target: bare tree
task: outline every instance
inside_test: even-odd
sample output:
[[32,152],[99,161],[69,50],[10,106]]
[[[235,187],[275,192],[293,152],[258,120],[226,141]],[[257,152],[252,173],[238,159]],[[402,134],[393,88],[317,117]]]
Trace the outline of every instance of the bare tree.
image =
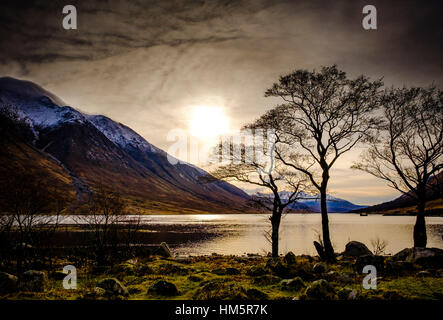
[[105,264],[110,261],[112,254],[112,249],[115,250],[118,243],[118,229],[124,220],[125,218],[125,208],[122,200],[119,194],[107,190],[100,184],[95,191],[90,194],[86,206],[87,214],[78,216],[76,219],[79,223],[86,223],[93,232],[94,234],[94,243],[96,258],[98,264]]
[[[270,194],[263,194],[251,197],[251,201],[260,208],[272,212],[269,218],[272,228],[270,237],[273,257],[278,257],[279,253],[279,231],[282,215],[287,208],[292,204],[296,202],[304,182],[301,176],[292,170],[287,168],[280,162],[275,162],[275,144],[268,137],[266,146],[250,145],[246,143],[232,144],[222,143],[217,150],[225,154],[225,164],[218,167],[211,171],[210,175],[206,176],[202,180],[209,182],[213,182],[218,180],[233,181],[249,184],[268,190]],[[263,152],[259,158],[255,152],[260,148]],[[284,190],[287,191],[283,197],[281,191]],[[242,150],[237,154],[232,150]],[[225,152],[221,151],[225,148]],[[247,157],[248,153],[251,157]]]
[[291,155],[280,152],[284,148],[276,148],[276,157],[284,164],[306,175],[310,182],[320,194],[322,222],[322,231],[324,248],[320,248],[319,255],[330,261],[335,261],[335,256],[330,237],[326,198],[331,169],[339,157],[350,150],[358,143],[368,138],[370,130],[376,121],[372,114],[377,105],[377,93],[382,85],[381,81],[370,82],[367,77],[361,76],[352,80],[347,78],[345,72],[339,71],[335,65],[330,67],[323,67],[320,72],[302,70],[298,70],[285,76],[280,77],[279,81],[266,91],[265,96],[279,98],[284,102],[268,112],[255,122],[255,126],[271,127],[275,130],[277,138],[277,145],[286,145]]
[[381,100],[383,113],[385,121],[379,126],[378,139],[374,141],[362,158],[361,162],[352,167],[362,170],[388,182],[389,186],[405,194],[416,202],[418,211],[413,235],[415,247],[426,247],[427,241],[425,217],[425,209],[429,188],[430,179],[439,175],[443,169],[443,116],[442,91],[432,87],[428,89],[415,88],[389,89],[385,91]]
[[15,250],[17,271],[20,273],[23,268],[23,264],[26,263],[30,253],[34,249],[33,247],[42,244],[38,236],[46,228],[53,223],[54,217],[49,215],[55,212],[57,217],[61,209],[56,206],[57,200],[57,193],[31,173],[21,173],[16,173],[1,184],[0,197],[0,212],[5,212],[7,216],[2,219],[5,223],[4,227]]

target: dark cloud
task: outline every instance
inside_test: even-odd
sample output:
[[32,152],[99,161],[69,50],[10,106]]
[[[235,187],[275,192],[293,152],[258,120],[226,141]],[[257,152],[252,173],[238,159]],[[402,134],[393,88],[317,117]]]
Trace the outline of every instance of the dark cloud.
[[[69,104],[90,113],[104,114],[133,128],[158,147],[168,149],[167,132],[174,128],[186,128],[190,108],[196,105],[214,104],[223,106],[231,119],[231,126],[237,128],[257,117],[276,102],[263,97],[264,91],[281,75],[295,69],[318,69],[323,65],[337,64],[352,77],[362,74],[375,78],[383,77],[388,86],[443,84],[442,60],[443,46],[441,10],[441,1],[419,1],[345,0],[327,1],[321,0],[287,1],[279,0],[207,1],[177,0],[148,1],[120,0],[98,1],[13,1],[5,0],[0,3],[0,74],[23,78],[36,82],[58,95]],[[350,157],[338,165],[335,189],[351,200],[367,199],[372,203],[394,197],[391,191],[384,189],[384,199],[379,196],[383,184],[349,171]],[[362,28],[362,7],[367,4],[375,5],[378,13],[378,30],[367,31]],[[67,4],[74,4],[78,12],[78,30],[63,30],[62,25],[62,7]],[[359,191],[355,187],[355,179],[359,180],[365,188]]]

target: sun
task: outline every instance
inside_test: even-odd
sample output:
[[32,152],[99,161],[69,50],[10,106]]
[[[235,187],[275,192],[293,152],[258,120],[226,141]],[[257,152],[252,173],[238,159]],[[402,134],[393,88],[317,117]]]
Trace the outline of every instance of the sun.
[[204,139],[213,138],[228,132],[229,128],[229,119],[225,114],[223,108],[219,107],[211,106],[200,106],[193,108],[189,126],[190,135]]

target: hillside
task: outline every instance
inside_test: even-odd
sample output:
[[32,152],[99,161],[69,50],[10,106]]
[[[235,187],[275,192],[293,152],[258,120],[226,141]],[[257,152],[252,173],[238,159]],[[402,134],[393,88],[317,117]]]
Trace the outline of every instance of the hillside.
[[[364,212],[377,214],[398,215],[416,215],[416,205],[412,197],[410,193],[402,195],[391,201],[390,201],[365,208],[352,211],[357,213]],[[437,177],[430,180],[428,189],[427,190],[427,198],[426,211],[427,215],[436,215],[440,216],[443,215],[443,201],[441,192],[443,191],[443,173],[440,173]]]
[[[245,203],[249,196],[241,190],[226,182],[220,182],[209,184],[201,184],[197,179],[207,172],[186,163],[170,164],[164,151],[152,145],[130,128],[102,115],[87,115],[70,106],[66,106],[62,99],[31,82],[8,78],[0,78],[0,101],[4,108],[17,115],[16,126],[27,127],[27,135],[19,136],[15,130],[7,130],[9,138],[3,140],[4,146],[0,158],[2,168],[18,166],[29,172],[34,166],[40,175],[56,176],[59,183],[71,193],[75,190],[76,198],[80,199],[91,190],[100,185],[123,195],[131,209],[149,213],[201,213],[205,212],[220,213],[241,213],[247,210]],[[6,170],[2,172],[2,179],[13,178],[14,170]]]

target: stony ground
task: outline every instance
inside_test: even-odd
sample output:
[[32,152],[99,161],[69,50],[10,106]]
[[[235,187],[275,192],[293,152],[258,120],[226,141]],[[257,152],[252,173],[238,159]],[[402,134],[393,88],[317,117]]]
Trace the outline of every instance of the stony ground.
[[[378,275],[377,289],[364,289],[362,285],[363,279],[366,275],[358,272],[359,266],[355,258],[339,257],[337,263],[327,264],[318,261],[318,258],[307,256],[295,256],[290,253],[283,257],[276,259],[259,256],[222,256],[218,255],[180,258],[166,258],[158,256],[131,259],[125,262],[106,267],[96,267],[92,261],[76,266],[78,279],[77,289],[65,290],[62,285],[63,279],[66,275],[61,272],[64,265],[75,264],[70,261],[60,261],[50,270],[43,270],[41,281],[32,286],[21,285],[0,295],[4,299],[185,299],[251,299],[255,300],[268,299],[443,299],[443,285],[442,270],[437,268],[426,268],[412,263],[400,262],[390,262],[390,258],[383,258],[384,265]],[[0,289],[5,280],[3,274],[0,278]]]

